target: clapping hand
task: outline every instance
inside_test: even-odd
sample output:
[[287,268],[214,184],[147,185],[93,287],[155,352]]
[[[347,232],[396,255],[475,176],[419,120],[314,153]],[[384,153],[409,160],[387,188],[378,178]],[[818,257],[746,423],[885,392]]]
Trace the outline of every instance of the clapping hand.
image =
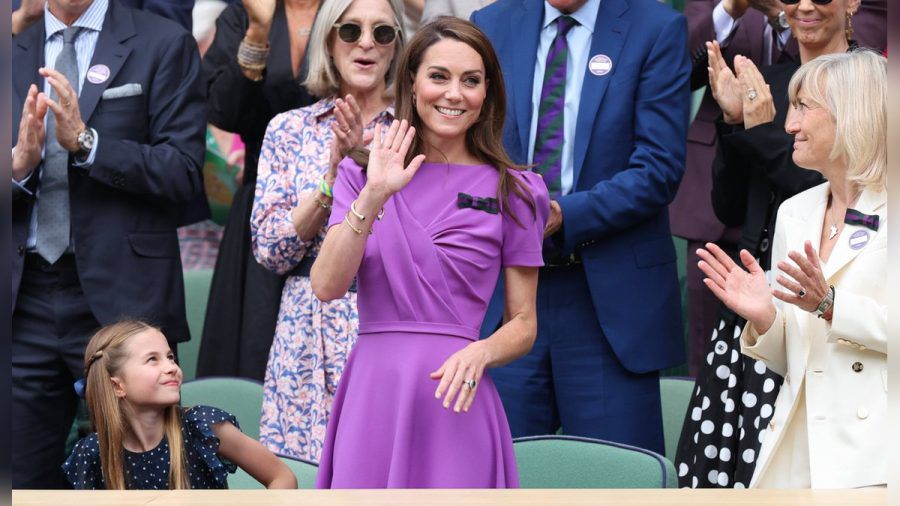
[[77,137],[86,127],[81,117],[77,93],[72,87],[65,76],[56,70],[44,67],[39,70],[40,75],[44,77],[54,90],[59,100],[58,102],[53,100],[47,95],[41,92],[38,96],[38,101],[44,104],[55,115],[57,140],[62,148],[70,152],[78,152],[78,144]]
[[384,134],[381,125],[376,126],[372,148],[370,152],[367,173],[367,186],[385,201],[392,195],[399,191],[409,183],[425,159],[425,155],[420,154],[413,158],[407,166],[405,162],[406,155],[415,137],[415,128],[410,126],[406,120],[399,121],[395,120]]
[[763,270],[758,263],[746,249],[740,250],[740,258],[746,270],[737,265],[722,249],[712,243],[706,243],[706,249],[698,249],[697,254],[701,259],[697,264],[705,276],[704,283],[727,307],[743,318],[751,322],[759,333],[765,333],[771,326],[775,319],[776,311],[773,301],[773,295]]
[[738,79],[740,86],[745,92],[741,94],[742,100],[743,119],[744,127],[747,129],[773,121],[776,112],[773,98],[768,85],[754,63],[748,58],[741,56],[735,56],[735,66],[738,71]]
[[706,42],[708,53],[708,60],[709,84],[712,95],[724,113],[724,119],[727,124],[739,124],[743,122],[743,93],[741,85],[738,79],[726,63],[722,54],[720,44],[716,41]]
[[32,84],[29,89],[25,100],[15,149],[12,160],[12,177],[17,181],[24,179],[41,161],[45,135],[44,119],[47,109],[46,104],[38,101],[38,90],[36,85]]
[[788,256],[796,265],[791,264],[783,260],[778,263],[778,268],[789,276],[779,275],[776,281],[789,291],[777,290],[773,292],[774,296],[783,301],[794,305],[810,313],[816,310],[829,291],[829,286],[822,271],[817,252],[812,246],[810,241],[806,241],[804,245],[804,255],[796,251],[789,252]]

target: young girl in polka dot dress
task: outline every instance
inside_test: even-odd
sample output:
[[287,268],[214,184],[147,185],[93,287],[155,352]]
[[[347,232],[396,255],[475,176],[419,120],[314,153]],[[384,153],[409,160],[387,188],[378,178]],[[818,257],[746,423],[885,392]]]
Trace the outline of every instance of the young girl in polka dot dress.
[[296,488],[296,480],[290,469],[258,442],[242,433],[234,416],[220,409],[204,406],[180,407],[180,389],[182,374],[164,335],[156,328],[140,321],[123,321],[103,328],[92,337],[85,351],[86,400],[92,423],[97,432],[79,441],[62,468],[66,477],[75,489],[203,489],[227,488],[226,476],[240,467],[268,488]]

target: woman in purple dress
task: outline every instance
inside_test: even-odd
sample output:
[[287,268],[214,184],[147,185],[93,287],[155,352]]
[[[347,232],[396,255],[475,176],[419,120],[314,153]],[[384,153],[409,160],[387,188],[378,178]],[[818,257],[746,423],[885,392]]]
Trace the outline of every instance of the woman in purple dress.
[[[506,99],[499,63],[487,38],[470,22],[443,16],[420,28],[401,59],[396,81],[396,121],[385,132],[377,126],[371,152],[357,152],[340,164],[328,232],[311,274],[313,291],[322,301],[342,297],[357,275],[359,339],[349,358],[336,395],[328,426],[317,482],[319,488],[502,488],[519,486],[510,430],[498,394],[485,368],[500,366],[528,353],[536,333],[535,296],[544,225],[549,212],[548,191],[538,175],[518,169],[503,150],[500,135],[504,121]],[[479,328],[502,266],[507,281],[506,323],[488,339],[478,340]]]

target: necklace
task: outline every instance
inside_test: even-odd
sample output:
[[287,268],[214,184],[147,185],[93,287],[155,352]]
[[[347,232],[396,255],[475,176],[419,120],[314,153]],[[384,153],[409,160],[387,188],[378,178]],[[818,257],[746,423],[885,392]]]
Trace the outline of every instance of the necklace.
[[307,26],[305,27],[300,27],[297,31],[297,32],[300,37],[307,37],[310,35],[312,26]]
[[829,211],[829,216],[831,223],[829,229],[829,234],[828,239],[831,240],[837,236],[838,232],[837,222],[833,216],[833,210],[834,208],[832,199],[832,205]]

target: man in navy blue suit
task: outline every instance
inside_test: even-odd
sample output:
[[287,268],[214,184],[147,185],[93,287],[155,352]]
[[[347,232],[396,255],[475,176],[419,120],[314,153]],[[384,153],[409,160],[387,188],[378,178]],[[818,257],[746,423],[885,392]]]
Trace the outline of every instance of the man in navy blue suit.
[[12,163],[12,432],[13,488],[53,488],[63,486],[64,444],[75,413],[77,399],[72,383],[82,376],[84,347],[93,330],[126,316],[145,319],[159,326],[172,345],[188,339],[180,256],[176,228],[185,204],[203,196],[202,164],[205,148],[204,92],[198,50],[191,34],[173,21],[120,5],[116,0],[49,0],[42,19],[12,39],[13,144]]
[[[686,21],[683,16],[654,0],[501,0],[471,16],[492,40],[503,66],[509,99],[503,142],[512,159],[541,173],[553,199],[544,248],[545,266],[540,272],[538,295],[538,336],[531,354],[491,373],[505,406],[514,437],[554,433],[561,427],[565,433],[631,444],[663,453],[658,370],[684,362],[682,323],[676,261],[667,212],[683,174],[690,100]],[[501,317],[495,295],[482,329],[486,332],[495,329]]]

